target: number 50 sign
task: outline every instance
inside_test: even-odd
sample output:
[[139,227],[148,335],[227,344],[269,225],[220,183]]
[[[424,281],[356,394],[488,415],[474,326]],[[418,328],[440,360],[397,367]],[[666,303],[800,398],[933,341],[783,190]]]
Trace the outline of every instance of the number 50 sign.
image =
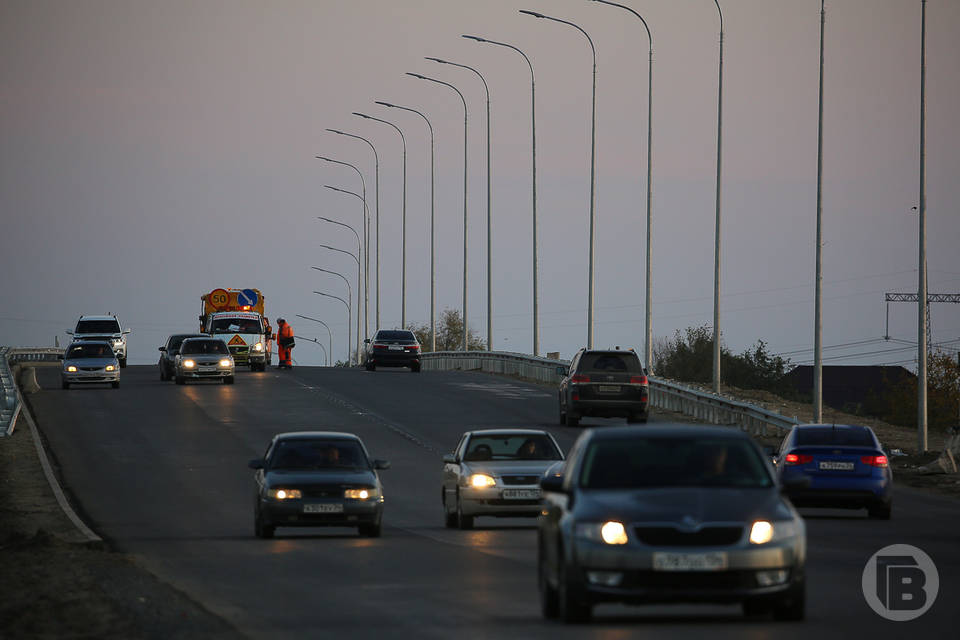
[[222,310],[228,307],[230,302],[230,294],[224,289],[220,288],[212,291],[209,295],[208,300],[213,307],[218,310]]

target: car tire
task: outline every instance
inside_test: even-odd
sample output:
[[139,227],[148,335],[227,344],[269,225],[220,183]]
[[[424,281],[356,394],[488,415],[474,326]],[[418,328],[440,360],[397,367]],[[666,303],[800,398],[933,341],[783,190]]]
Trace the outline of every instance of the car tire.
[[787,593],[778,601],[773,606],[773,612],[775,620],[790,621],[799,621],[804,619],[805,615],[805,580],[791,587]]
[[115,381],[111,382],[112,389],[118,389],[120,386],[120,382],[119,381]]
[[558,617],[565,623],[579,623],[589,621],[592,611],[592,606],[582,600],[583,596],[582,590],[576,586],[567,574],[567,570],[561,553],[560,562],[560,571],[557,594],[558,606]]
[[551,586],[546,574],[547,568],[542,547],[540,547],[538,555],[538,582],[541,611],[544,618],[549,619],[556,619],[559,613],[559,603],[557,590]]
[[164,370],[161,365],[160,372],[160,379],[161,381],[165,381],[168,379]]
[[227,376],[223,378],[224,384],[230,385],[234,384],[235,380],[235,376]]
[[570,427],[575,427],[579,426],[580,416],[576,413],[571,411],[566,414],[566,425]]
[[563,409],[561,404],[558,411],[559,413],[559,423],[562,427],[567,424],[567,413]]
[[378,522],[371,524],[363,524],[358,526],[358,532],[360,536],[367,537],[381,537],[382,531],[382,522]]
[[645,413],[636,413],[631,415],[627,418],[627,422],[631,424],[644,423],[648,422],[648,415]]
[[118,359],[119,364],[120,368],[126,368],[127,364],[127,359],[128,358],[124,357]]
[[456,512],[452,512],[447,509],[445,489],[442,489],[442,503],[444,515],[444,523],[446,528],[457,528],[457,516]]
[[421,371],[421,367],[418,363],[417,365],[411,365],[410,370],[411,368],[411,372],[415,373],[419,373]]
[[70,388],[70,383],[65,381],[62,381],[62,389],[66,390]]
[[888,504],[883,504],[871,506],[868,507],[868,517],[871,519],[876,519],[887,520],[891,519],[892,513],[892,503]]
[[371,371],[371,372],[376,370],[376,366],[373,364],[369,364],[369,363],[365,365],[366,372],[367,371]]
[[264,539],[269,539],[274,537],[275,530],[274,526],[267,525],[263,522],[261,516],[259,514],[255,514],[254,522],[255,536]]
[[178,385],[184,385],[185,383],[185,378],[182,376],[177,375],[176,377],[175,375],[175,383]]
[[464,530],[468,530],[473,529],[474,523],[474,516],[465,515],[462,511],[462,507],[458,494],[456,509],[456,518],[457,528]]

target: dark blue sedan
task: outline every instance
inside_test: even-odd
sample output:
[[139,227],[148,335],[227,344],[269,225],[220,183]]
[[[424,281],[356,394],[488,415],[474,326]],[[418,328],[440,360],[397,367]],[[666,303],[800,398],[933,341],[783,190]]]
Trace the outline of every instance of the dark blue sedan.
[[[890,519],[892,510],[892,473],[888,459],[874,433],[869,427],[850,425],[807,424],[795,426],[783,440],[777,460],[777,472],[782,484],[789,485],[788,496],[796,507],[809,507],[867,508],[870,518]],[[809,487],[796,480],[807,477]]]

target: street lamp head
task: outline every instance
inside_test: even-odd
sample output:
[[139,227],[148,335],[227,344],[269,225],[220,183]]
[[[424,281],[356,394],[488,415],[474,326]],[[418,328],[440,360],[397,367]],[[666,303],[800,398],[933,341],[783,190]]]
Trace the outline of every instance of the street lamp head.
[[319,159],[327,161],[330,161],[330,159],[322,156],[315,156],[315,159]]
[[344,132],[334,129],[328,127],[327,131],[335,133],[335,134],[346,135]]
[[425,80],[428,79],[424,76],[420,74],[409,72],[405,74],[419,79],[423,79]]
[[381,101],[375,101],[375,104],[377,104],[388,107],[392,108],[396,108],[396,105],[389,103]]
[[481,37],[470,35],[462,35],[463,38],[474,40],[483,43],[488,42],[487,40]]
[[426,60],[434,61],[443,64],[449,64],[447,61],[439,58],[433,57],[425,57]]
[[352,115],[358,116],[367,119],[372,119],[371,117],[365,114],[357,112],[352,112]]
[[543,14],[537,12],[526,10],[519,10],[519,13],[524,14],[530,15],[537,18],[544,18],[548,17]]
[[323,185],[327,188],[338,192],[343,191],[343,190],[334,186],[328,185]]

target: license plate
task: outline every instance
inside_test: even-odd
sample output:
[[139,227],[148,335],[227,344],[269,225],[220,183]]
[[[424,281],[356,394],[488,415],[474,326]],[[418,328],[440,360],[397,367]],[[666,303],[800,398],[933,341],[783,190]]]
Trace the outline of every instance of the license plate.
[[854,470],[855,466],[853,462],[835,461],[821,461],[819,464],[819,470],[831,470],[850,471]]
[[541,499],[541,493],[539,489],[505,489],[502,493],[503,499]]
[[201,366],[200,368],[199,366],[199,371],[204,372],[209,372],[216,371],[216,366]]
[[598,385],[598,392],[603,393],[618,393],[621,391],[621,387],[618,385]]
[[401,345],[389,345],[388,350],[393,351],[401,351],[403,350],[403,346]]
[[317,504],[304,504],[303,509],[304,513],[342,513],[344,510],[344,505],[341,503],[321,503]]
[[703,553],[682,553],[654,552],[653,557],[653,569],[659,571],[720,571],[727,569],[727,554],[723,552]]

